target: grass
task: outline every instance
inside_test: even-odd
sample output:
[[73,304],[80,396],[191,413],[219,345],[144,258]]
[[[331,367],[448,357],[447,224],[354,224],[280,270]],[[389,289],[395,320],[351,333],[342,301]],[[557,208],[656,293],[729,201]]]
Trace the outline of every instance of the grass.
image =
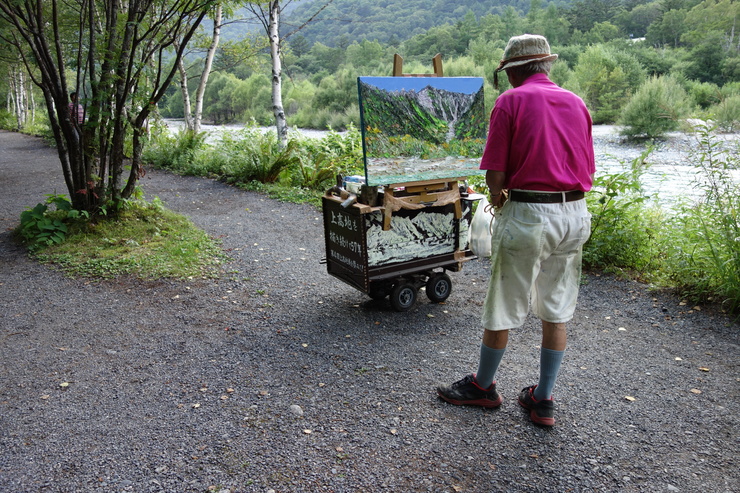
[[219,277],[222,264],[227,259],[217,242],[185,217],[165,209],[156,199],[151,203],[137,201],[129,205],[114,218],[105,218],[95,221],[78,221],[70,224],[65,242],[44,248],[33,254],[40,262],[53,265],[72,277],[102,278],[113,278],[128,275],[141,279],[173,278],[178,279]]

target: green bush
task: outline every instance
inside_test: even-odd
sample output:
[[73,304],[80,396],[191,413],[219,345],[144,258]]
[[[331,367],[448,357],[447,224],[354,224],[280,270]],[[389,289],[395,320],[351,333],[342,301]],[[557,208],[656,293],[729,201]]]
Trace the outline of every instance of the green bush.
[[604,45],[593,45],[581,54],[565,87],[572,90],[581,96],[592,113],[594,124],[611,123],[616,121],[622,108],[632,94],[645,78],[645,71],[635,57],[629,53]]
[[171,134],[167,131],[158,132],[149,142],[143,151],[143,160],[157,167],[168,169],[186,175],[199,175],[203,173],[192,169],[196,154],[200,150],[205,149],[207,134],[203,132],[196,133],[182,128],[177,134]]
[[675,130],[679,127],[679,121],[690,113],[691,106],[688,96],[683,88],[675,78],[670,76],[662,77],[653,76],[646,81],[623,109],[620,123],[624,126],[621,133],[632,138],[636,137],[655,138],[661,137],[667,132]]
[[587,203],[592,216],[592,233],[583,250],[583,259],[586,266],[617,272],[624,271],[646,275],[657,272],[662,261],[663,253],[659,238],[660,226],[663,221],[662,212],[655,206],[650,206],[648,202],[649,197],[644,194],[640,179],[648,167],[646,160],[653,149],[650,148],[628,165],[621,163],[627,170],[617,173],[597,176],[594,181],[594,188],[587,196]]
[[[66,239],[69,221],[89,217],[87,212],[73,209],[71,202],[63,196],[57,195],[50,195],[45,203],[39,203],[32,209],[28,209],[21,213],[20,224],[15,232],[20,236],[31,252],[36,252],[48,246],[61,243]],[[55,209],[50,209],[48,205],[53,205]]]
[[708,109],[708,113],[710,117],[721,131],[732,133],[740,131],[740,95],[735,95],[723,99],[720,103]]
[[323,139],[303,138],[298,141],[300,162],[298,172],[293,175],[292,185],[307,188],[313,190],[322,190],[335,183],[337,174],[346,175],[364,174],[364,170],[361,137],[359,130],[350,124],[348,131],[342,134],[334,131],[329,132]]
[[730,145],[713,136],[714,129],[706,125],[699,128],[700,148],[692,154],[697,172],[694,186],[705,193],[697,202],[685,202],[677,207],[675,218],[670,225],[673,231],[668,269],[670,279],[682,294],[698,301],[713,299],[722,302],[729,311],[735,312],[740,309],[740,191],[732,174],[740,168],[740,155],[737,143]]
[[0,129],[12,131],[18,131],[18,126],[16,117],[10,112],[4,109],[0,109]]
[[689,95],[698,106],[704,109],[708,108],[720,102],[721,98],[720,88],[715,84],[705,82],[691,81],[687,81],[687,87]]

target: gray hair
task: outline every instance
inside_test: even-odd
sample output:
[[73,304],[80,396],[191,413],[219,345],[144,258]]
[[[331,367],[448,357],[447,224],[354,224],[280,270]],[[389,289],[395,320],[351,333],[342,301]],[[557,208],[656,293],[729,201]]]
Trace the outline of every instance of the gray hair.
[[549,74],[552,66],[553,61],[533,61],[535,62],[528,63],[524,65],[516,66],[509,69],[503,69],[508,72],[510,70],[517,73],[529,76],[538,73],[542,73]]

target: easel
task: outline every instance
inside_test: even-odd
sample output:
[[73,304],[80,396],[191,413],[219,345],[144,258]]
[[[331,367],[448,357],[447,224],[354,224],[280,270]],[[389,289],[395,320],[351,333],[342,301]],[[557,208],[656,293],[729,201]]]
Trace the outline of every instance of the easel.
[[[455,219],[461,219],[462,213],[458,181],[465,178],[446,179],[388,184],[384,186],[383,230],[387,231],[391,229],[392,210],[391,201],[395,206],[399,205],[403,208],[417,209],[427,205],[445,205],[453,203],[455,211]],[[395,53],[393,65],[393,77],[443,77],[441,53],[436,55],[432,58],[433,74],[403,74],[403,58]],[[396,191],[402,188],[403,192],[397,195]]]
[[438,53],[432,58],[433,74],[403,74],[403,59],[399,54],[394,54],[393,71],[393,77],[443,77],[442,60],[442,56]]

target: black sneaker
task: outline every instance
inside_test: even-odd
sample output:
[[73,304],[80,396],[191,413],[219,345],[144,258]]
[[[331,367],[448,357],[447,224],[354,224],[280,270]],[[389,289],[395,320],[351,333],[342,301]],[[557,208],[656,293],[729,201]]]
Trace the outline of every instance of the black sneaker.
[[451,404],[460,405],[471,405],[480,406],[488,408],[494,408],[501,405],[502,399],[496,390],[496,384],[494,381],[488,389],[483,389],[476,383],[474,373],[466,376],[462,379],[450,385],[441,385],[437,387],[437,392],[440,397]]
[[537,424],[547,426],[552,426],[555,424],[554,413],[554,403],[552,399],[546,400],[537,400],[534,396],[535,385],[525,388],[520,392],[518,400],[519,404],[524,408],[530,411],[530,417],[531,421]]

